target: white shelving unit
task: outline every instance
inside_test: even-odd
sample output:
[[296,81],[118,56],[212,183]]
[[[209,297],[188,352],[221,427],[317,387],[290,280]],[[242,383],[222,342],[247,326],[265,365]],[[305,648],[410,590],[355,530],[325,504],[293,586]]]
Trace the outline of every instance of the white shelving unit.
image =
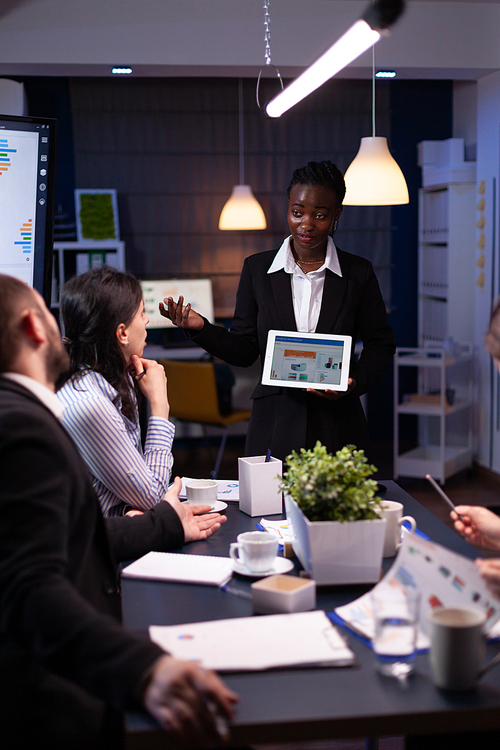
[[[424,477],[428,473],[443,484],[446,479],[461,470],[471,466],[473,453],[472,419],[473,397],[473,352],[471,344],[455,345],[457,352],[453,357],[444,348],[418,348],[398,347],[394,362],[394,477],[397,481],[399,476]],[[418,446],[400,454],[400,420],[405,415],[414,415],[418,421]],[[401,377],[401,368],[416,368],[413,379],[415,387],[414,393],[409,378]],[[409,382],[411,391],[406,391]]]
[[422,169],[422,187],[419,193],[419,294],[418,316],[419,346],[442,346],[447,336],[457,341],[474,341],[474,301],[476,270],[475,229],[476,215],[476,162],[464,162],[464,140],[452,137],[443,141],[424,141],[419,144],[419,164]]
[[457,341],[474,341],[475,243],[475,207],[476,189],[475,182],[467,182],[421,188],[419,197],[419,346],[442,345],[448,335]]
[[125,270],[125,245],[123,241],[111,241],[107,240],[100,243],[96,241],[80,241],[54,242],[54,253],[51,308],[59,307],[59,295],[60,289],[66,280],[71,276],[83,273],[94,267],[105,264],[123,271]]

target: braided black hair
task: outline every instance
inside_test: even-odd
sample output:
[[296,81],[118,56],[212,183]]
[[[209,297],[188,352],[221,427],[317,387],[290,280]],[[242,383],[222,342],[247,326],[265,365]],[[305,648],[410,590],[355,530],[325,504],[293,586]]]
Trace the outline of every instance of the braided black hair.
[[293,175],[287,190],[287,197],[290,198],[290,193],[293,186],[297,184],[310,185],[320,185],[326,187],[332,191],[335,195],[339,206],[341,206],[346,190],[344,179],[340,170],[329,160],[319,162],[310,162],[305,166],[294,171]]

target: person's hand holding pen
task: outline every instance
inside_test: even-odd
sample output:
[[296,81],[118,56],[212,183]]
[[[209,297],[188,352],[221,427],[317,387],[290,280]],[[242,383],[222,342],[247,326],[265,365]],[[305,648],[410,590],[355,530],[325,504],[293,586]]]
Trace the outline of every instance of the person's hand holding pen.
[[495,514],[483,507],[479,506],[471,506],[459,505],[450,514],[454,522],[455,529],[473,546],[496,551],[500,550],[500,518]]
[[159,311],[162,316],[170,320],[175,326],[191,330],[200,331],[204,325],[204,321],[202,317],[192,309],[190,303],[184,305],[184,297],[180,295],[176,303],[172,297],[168,297],[159,303]]
[[330,400],[337,400],[349,394],[356,386],[356,381],[352,378],[348,378],[348,387],[347,391],[343,392],[339,392],[332,390],[316,390],[312,388],[306,389],[308,393],[313,393],[323,398]]

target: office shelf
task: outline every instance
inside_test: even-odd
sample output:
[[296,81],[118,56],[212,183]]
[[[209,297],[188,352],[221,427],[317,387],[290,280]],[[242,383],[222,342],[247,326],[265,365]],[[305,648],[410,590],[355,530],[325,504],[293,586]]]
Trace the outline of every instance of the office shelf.
[[119,270],[125,271],[125,245],[123,241],[113,241],[107,240],[102,242],[94,241],[79,241],[53,242],[54,253],[51,308],[59,308],[59,292],[67,279],[76,274],[80,274],[93,268],[104,264],[115,267]]
[[418,283],[419,303],[419,346],[442,346],[447,336],[460,341],[473,341],[475,258],[471,250],[475,243],[475,200],[476,196],[475,181],[426,186],[419,191],[419,279]]
[[[453,354],[442,348],[413,348],[401,347],[397,349],[394,362],[394,479],[400,476],[421,477],[430,474],[443,484],[447,478],[472,464],[473,448],[472,434],[473,384],[473,352],[471,344],[455,344]],[[417,418],[418,446],[408,451],[400,453],[400,419],[405,416]],[[401,375],[401,368],[414,368],[414,376],[409,378]],[[410,383],[411,392],[404,392]]]

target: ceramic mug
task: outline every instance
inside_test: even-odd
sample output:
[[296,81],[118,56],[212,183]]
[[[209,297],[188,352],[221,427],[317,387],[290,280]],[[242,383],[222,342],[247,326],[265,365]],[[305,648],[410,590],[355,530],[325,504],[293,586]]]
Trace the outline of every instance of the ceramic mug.
[[439,607],[429,613],[431,643],[430,660],[435,684],[440,688],[452,690],[468,690],[473,688],[480,675],[484,661],[486,650],[486,638],[484,629],[486,614],[482,611],[470,608],[448,607]]
[[185,481],[186,494],[188,503],[195,504],[209,505],[213,508],[217,502],[218,488],[218,483],[214,480],[193,479]]
[[415,519],[410,516],[403,516],[403,506],[400,502],[382,500],[380,517],[386,519],[386,526],[384,542],[383,557],[391,557],[395,555],[401,544],[401,527],[404,521],[408,521],[411,526],[411,533],[415,531],[417,525]]
[[239,534],[236,543],[231,543],[229,553],[231,558],[236,562],[245,566],[251,573],[260,573],[269,571],[273,566],[278,550],[278,539],[275,535],[268,532],[253,531]]

